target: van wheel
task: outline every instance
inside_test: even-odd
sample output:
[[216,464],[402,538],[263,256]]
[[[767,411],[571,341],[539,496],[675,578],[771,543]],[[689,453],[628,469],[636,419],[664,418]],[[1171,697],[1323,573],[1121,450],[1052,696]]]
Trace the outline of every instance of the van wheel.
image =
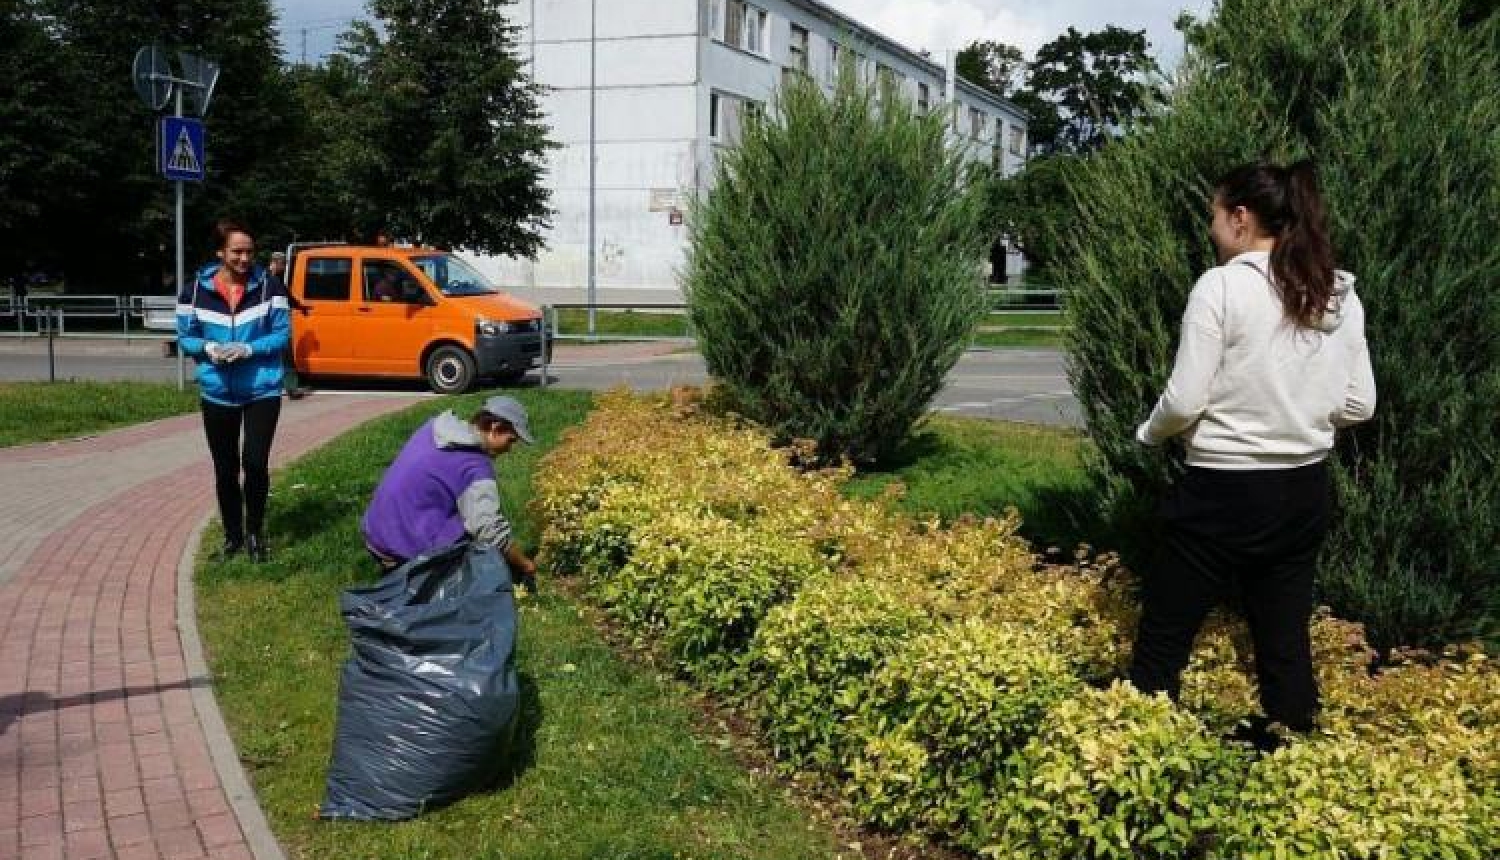
[[439,394],[458,394],[469,390],[475,381],[476,371],[474,359],[467,351],[459,347],[449,345],[437,348],[430,354],[426,363],[425,373],[430,389]]

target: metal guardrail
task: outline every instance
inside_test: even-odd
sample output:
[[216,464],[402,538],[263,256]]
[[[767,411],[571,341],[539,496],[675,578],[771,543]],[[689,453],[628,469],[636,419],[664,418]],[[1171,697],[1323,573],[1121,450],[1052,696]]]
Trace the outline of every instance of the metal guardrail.
[[[1053,287],[999,288],[986,291],[991,303],[987,317],[1056,316],[1062,311],[1065,293]],[[638,342],[669,342],[696,343],[690,319],[686,324],[684,335],[659,335],[593,332],[566,332],[561,329],[559,310],[588,310],[591,306],[586,303],[556,303],[543,305],[545,327],[552,341],[607,342],[633,341]],[[678,303],[606,303],[591,305],[596,310],[648,311],[667,316],[685,316],[687,305]],[[1059,324],[1018,325],[981,323],[979,330],[986,333],[1017,332],[1061,332],[1065,326]]]
[[[49,325],[55,325],[54,335],[66,337],[68,320],[118,318],[122,337],[147,337],[175,332],[175,296],[151,295],[112,296],[102,295],[39,295],[17,301],[12,297],[0,295],[0,319],[11,319],[15,325],[0,325],[0,334],[13,335],[43,334]],[[604,342],[637,341],[693,343],[697,340],[682,303],[605,303],[591,305],[594,310],[641,311],[685,318],[684,334],[670,335],[562,331],[560,310],[589,310],[588,303],[557,303],[543,306],[546,328],[554,341]],[[1051,315],[1061,311],[1066,293],[1053,288],[1032,287],[989,290],[990,316]],[[1061,331],[1062,325],[980,325],[985,332],[1020,331]],[[92,331],[87,334],[97,336],[102,332]]]
[[[176,300],[174,296],[54,295],[37,295],[17,301],[14,297],[0,297],[0,319],[7,319],[14,323],[0,326],[0,334],[12,336],[51,334],[55,336],[67,336],[68,321],[111,319],[120,321],[120,335],[126,338],[175,332],[175,312]],[[88,331],[87,336],[100,336],[104,332]],[[139,330],[132,328],[132,322],[138,323]]]

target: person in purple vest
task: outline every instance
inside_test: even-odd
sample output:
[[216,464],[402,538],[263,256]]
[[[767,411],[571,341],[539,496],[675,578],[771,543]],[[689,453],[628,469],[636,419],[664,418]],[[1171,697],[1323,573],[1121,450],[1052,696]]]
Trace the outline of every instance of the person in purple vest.
[[467,422],[449,410],[419,426],[384,474],[361,523],[367,549],[387,571],[427,552],[454,543],[467,535],[477,543],[492,545],[504,555],[518,581],[532,580],[537,570],[534,562],[514,543],[511,524],[501,510],[493,461],[519,441],[533,443],[525,407],[512,397],[494,396]]

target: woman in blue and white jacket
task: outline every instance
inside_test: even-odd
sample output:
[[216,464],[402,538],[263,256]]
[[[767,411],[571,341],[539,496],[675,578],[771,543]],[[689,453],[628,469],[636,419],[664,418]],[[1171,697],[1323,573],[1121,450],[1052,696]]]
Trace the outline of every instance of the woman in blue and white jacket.
[[[222,558],[244,550],[252,561],[264,561],[268,551],[264,538],[264,521],[269,485],[269,455],[281,407],[282,381],[282,352],[290,338],[290,318],[284,286],[253,262],[255,247],[253,236],[243,224],[223,219],[215,226],[218,262],[205,265],[179,293],[176,318],[179,348],[196,362],[204,428],[214,465],[217,498],[225,535]],[[240,483],[241,468],[244,476],[243,490]]]

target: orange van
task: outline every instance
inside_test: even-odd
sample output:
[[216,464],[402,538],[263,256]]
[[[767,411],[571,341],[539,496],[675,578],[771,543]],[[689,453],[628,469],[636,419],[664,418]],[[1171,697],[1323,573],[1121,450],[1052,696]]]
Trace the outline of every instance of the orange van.
[[436,249],[332,244],[288,248],[287,289],[302,309],[291,312],[294,361],[299,373],[314,376],[424,378],[434,391],[445,394],[466,391],[481,379],[512,383],[543,362],[544,336],[540,310],[493,287],[472,266],[451,253]]

